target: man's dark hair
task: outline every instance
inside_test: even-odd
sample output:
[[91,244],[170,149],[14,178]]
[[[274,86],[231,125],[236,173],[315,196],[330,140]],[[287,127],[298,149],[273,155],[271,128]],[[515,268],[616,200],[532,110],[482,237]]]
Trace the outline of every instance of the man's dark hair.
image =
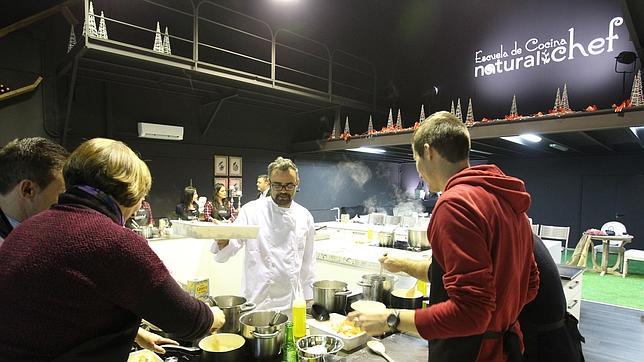
[[13,140],[0,149],[0,194],[5,195],[21,181],[27,179],[33,181],[41,188],[45,188],[51,183],[54,178],[54,172],[62,169],[69,154],[62,146],[47,139],[40,137],[32,137]]

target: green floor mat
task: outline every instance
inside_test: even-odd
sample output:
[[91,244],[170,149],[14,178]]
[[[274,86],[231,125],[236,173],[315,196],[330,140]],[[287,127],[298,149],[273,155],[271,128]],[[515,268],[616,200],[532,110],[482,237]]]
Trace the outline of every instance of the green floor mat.
[[[621,306],[635,308],[644,310],[644,262],[630,260],[628,266],[628,274],[625,279],[620,276],[608,274],[601,276],[598,272],[594,272],[592,268],[592,256],[589,254],[586,272],[584,272],[582,288],[582,299]],[[616,260],[616,255],[610,254],[608,266],[613,266]],[[601,253],[597,253],[597,261],[601,262]],[[572,256],[572,251],[568,251],[568,258]]]

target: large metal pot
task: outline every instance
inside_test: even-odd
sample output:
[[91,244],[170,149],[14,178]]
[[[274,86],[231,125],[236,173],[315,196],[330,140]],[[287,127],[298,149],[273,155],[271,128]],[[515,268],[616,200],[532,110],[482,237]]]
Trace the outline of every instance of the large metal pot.
[[409,246],[413,248],[419,248],[424,250],[426,249],[430,249],[430,245],[427,236],[427,229],[423,227],[412,227],[408,229],[408,238]]
[[[289,316],[278,312],[266,310],[261,310],[244,313],[240,318],[241,330],[242,335],[249,344],[252,357],[256,359],[272,359],[278,356],[284,342],[286,325]],[[273,325],[271,325],[272,318],[276,318]],[[274,314],[280,314],[277,318]]]
[[395,216],[387,215],[385,218],[385,225],[396,225],[394,226],[400,225],[401,221],[401,216]]
[[215,303],[223,312],[225,316],[225,324],[220,330],[221,333],[240,333],[240,326],[239,319],[242,313],[252,310],[256,307],[255,303],[247,302],[247,300],[243,297],[228,295],[218,296],[213,298]]
[[313,285],[313,298],[315,303],[323,305],[328,312],[344,313],[346,308],[347,298],[351,291],[347,289],[347,283],[339,281],[325,280],[314,282]]
[[392,231],[379,231],[377,235],[378,240],[380,248],[381,247],[393,247],[394,241],[394,232]]
[[385,221],[386,214],[380,213],[373,213],[369,214],[369,224],[376,225],[384,225]]
[[367,274],[362,276],[362,280],[358,284],[363,288],[363,299],[381,302],[388,306],[390,305],[391,299],[390,295],[395,283],[395,277],[391,275],[382,274]]

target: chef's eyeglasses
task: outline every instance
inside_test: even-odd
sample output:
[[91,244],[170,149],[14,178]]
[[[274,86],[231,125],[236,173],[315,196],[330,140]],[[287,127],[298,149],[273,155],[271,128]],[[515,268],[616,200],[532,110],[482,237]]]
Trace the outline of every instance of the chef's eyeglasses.
[[288,191],[292,191],[298,186],[292,183],[285,184],[283,184],[271,182],[271,186],[272,190],[276,191],[280,191],[285,189]]

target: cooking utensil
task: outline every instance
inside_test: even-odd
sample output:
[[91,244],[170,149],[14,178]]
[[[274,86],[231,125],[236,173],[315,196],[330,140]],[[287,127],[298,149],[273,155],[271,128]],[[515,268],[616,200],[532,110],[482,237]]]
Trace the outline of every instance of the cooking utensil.
[[216,305],[218,307],[222,310],[225,316],[225,324],[219,331],[223,333],[239,333],[241,328],[239,321],[240,315],[253,309],[256,307],[255,303],[247,302],[246,298],[237,296],[227,295],[217,296],[213,298]]
[[317,281],[313,283],[313,298],[315,303],[323,305],[329,312],[345,313],[347,298],[351,291],[347,289],[347,283],[339,281],[327,280],[323,280],[321,281]]
[[311,314],[314,319],[320,321],[325,321],[329,320],[330,316],[330,314],[326,308],[323,305],[315,303],[311,306]]
[[413,248],[427,249],[431,248],[427,236],[427,229],[423,227],[409,227],[408,230],[408,238],[409,246]]
[[279,322],[280,316],[281,318],[281,313],[275,313],[273,317],[269,323],[269,326],[274,326],[278,324]]
[[335,354],[343,348],[344,344],[342,340],[336,336],[324,335],[311,335],[304,337],[297,341],[296,345],[298,352],[299,360],[302,362],[319,362],[326,361],[326,356]]
[[410,287],[408,291],[405,293],[405,297],[411,298],[412,296],[413,298],[416,293],[418,284],[418,280],[417,280],[412,287]]
[[374,352],[381,355],[385,359],[390,362],[394,362],[392,358],[388,356],[385,352],[385,346],[380,341],[372,340],[368,342],[367,341],[367,346]]
[[[278,356],[283,345],[286,326],[288,320],[288,316],[282,313],[269,310],[260,310],[258,311],[251,311],[244,314],[238,319],[241,325],[241,333],[249,345],[252,357],[256,359],[272,359]],[[271,321],[275,318],[275,314],[279,314],[276,324],[270,325]]]

